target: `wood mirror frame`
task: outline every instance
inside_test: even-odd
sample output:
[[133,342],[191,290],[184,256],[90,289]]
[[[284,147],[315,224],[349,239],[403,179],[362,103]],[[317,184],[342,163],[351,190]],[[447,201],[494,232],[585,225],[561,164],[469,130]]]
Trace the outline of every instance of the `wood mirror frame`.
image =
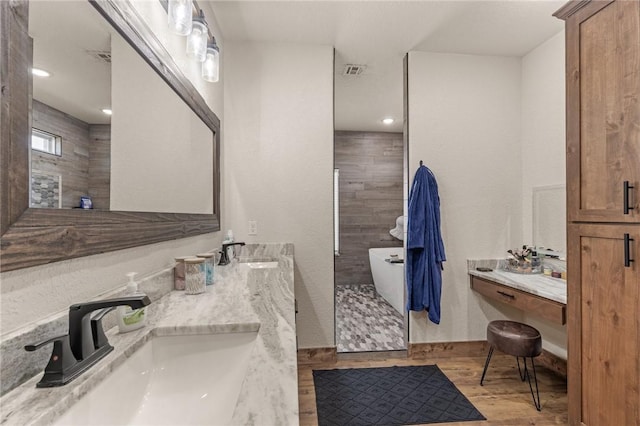
[[220,230],[219,214],[220,210],[220,121],[191,83],[183,74],[160,42],[128,1],[118,0],[88,0],[100,13],[151,66],[213,132],[213,214],[166,213],[29,208],[29,145],[31,129],[31,106],[32,82],[29,70],[32,54],[32,43],[28,33],[28,1],[24,0],[0,1],[0,71],[1,77],[0,138],[0,272],[41,265],[53,262],[203,234]]

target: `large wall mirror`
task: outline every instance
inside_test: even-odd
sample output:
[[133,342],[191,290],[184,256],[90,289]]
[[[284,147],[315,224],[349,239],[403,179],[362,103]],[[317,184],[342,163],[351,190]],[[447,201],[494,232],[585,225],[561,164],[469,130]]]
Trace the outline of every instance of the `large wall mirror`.
[[[193,86],[182,74],[160,43],[128,2],[108,0],[80,2],[25,1],[1,2],[2,36],[2,109],[0,113],[2,124],[0,188],[1,204],[1,270],[5,271],[219,230],[219,121]],[[31,77],[30,67],[46,69],[52,76],[45,78]],[[110,109],[114,115],[106,115],[102,109]],[[90,209],[84,202],[91,199]]]
[[547,250],[557,253],[560,257],[564,258],[566,253],[566,187],[563,183],[562,185],[556,185],[533,187],[532,191],[533,201],[532,199],[533,212],[532,216],[533,222],[533,244],[537,247],[543,247]]

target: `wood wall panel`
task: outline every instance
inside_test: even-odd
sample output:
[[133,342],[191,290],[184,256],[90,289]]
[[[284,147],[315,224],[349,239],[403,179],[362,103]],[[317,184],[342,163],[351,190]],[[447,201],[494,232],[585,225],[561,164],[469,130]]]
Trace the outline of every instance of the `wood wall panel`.
[[111,126],[102,124],[93,124],[89,126],[89,171],[88,192],[92,199],[94,209],[110,209],[110,181],[111,165],[110,160],[111,138]]
[[60,156],[32,150],[31,163],[32,170],[36,170],[53,175],[60,175],[62,179],[62,208],[69,208],[78,207],[80,203],[80,197],[88,194],[89,170],[89,124],[34,99],[32,106],[32,127],[60,137],[62,146]]
[[403,215],[403,146],[402,133],[364,132],[340,131],[335,133],[335,167],[340,169],[340,254],[335,261],[335,285],[358,284],[369,284],[373,283],[369,264],[368,249],[379,247],[395,247],[402,246],[402,242],[391,236],[388,231],[395,226],[396,217]]
[[28,34],[28,2],[0,2],[0,26],[2,33],[0,40],[0,84],[1,88],[0,107],[0,146],[0,204],[0,235],[4,234],[28,207],[29,195],[29,171],[26,165],[29,158],[28,144],[30,127],[29,113],[32,87],[30,76],[26,69],[32,55],[32,44]]

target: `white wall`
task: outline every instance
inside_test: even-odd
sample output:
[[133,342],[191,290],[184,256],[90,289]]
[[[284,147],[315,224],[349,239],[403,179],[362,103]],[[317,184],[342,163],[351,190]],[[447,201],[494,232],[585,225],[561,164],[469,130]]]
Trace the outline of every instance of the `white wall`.
[[114,33],[111,40],[112,54],[111,79],[111,104],[114,112],[111,122],[111,155],[110,206],[111,210],[154,212],[213,214],[213,162],[214,134],[207,126],[123,38]]
[[[126,281],[125,272],[137,271],[141,278],[170,266],[174,257],[188,255],[210,250],[219,246],[222,239],[222,232],[216,232],[195,237],[165,242],[104,254],[69,260],[0,274],[0,333],[4,335],[32,321],[37,321],[64,310],[72,303],[88,300],[125,285]],[[198,89],[214,112],[222,119],[223,91],[223,73],[221,73],[221,81],[215,84],[203,82],[197,69],[186,74]],[[134,0],[134,5],[144,11],[146,6],[153,8],[160,2],[139,0]],[[157,32],[164,32],[162,25],[162,15],[158,12],[154,21]],[[224,44],[215,27],[213,29],[219,44]],[[206,13],[210,20],[216,21],[211,13]],[[162,40],[162,34],[157,35]]]
[[40,266],[2,273],[0,278],[1,282],[0,308],[1,313],[0,332],[4,335],[29,323],[41,320],[51,315],[67,310],[71,304],[91,300],[126,284],[127,279],[124,275],[128,272],[138,272],[138,278],[144,278],[172,266],[174,257],[194,254],[211,250],[220,246],[219,232],[190,238],[170,241],[97,255],[68,260]]
[[522,230],[520,127],[520,58],[413,52],[409,53],[409,171],[411,183],[420,160],[433,171],[437,179],[441,204],[441,227],[447,259],[444,263],[440,326],[429,323],[424,312],[410,314],[410,341],[414,343],[452,341],[485,340],[487,321],[518,314],[499,305],[489,303],[470,290],[466,262],[468,258],[504,258],[506,249],[520,245]]
[[201,65],[186,56],[186,37],[174,34],[167,28],[167,14],[159,1],[151,0],[132,0],[132,4],[161,43],[165,47],[181,70],[191,81],[210,107],[222,121],[224,100],[223,95],[224,67],[223,69],[225,51],[223,38],[218,25],[216,18],[207,2],[198,2],[205,14],[210,33],[215,37],[220,50],[220,81],[216,83],[207,82],[201,78]]
[[[533,50],[522,59],[522,189],[523,211],[523,242],[532,242],[532,187],[565,184],[565,47],[564,30]],[[567,354],[567,340],[566,326],[558,326],[533,315],[525,314],[524,321],[538,329],[543,337],[543,348],[566,360]]]
[[[236,240],[250,242],[293,242],[295,249],[295,291],[299,312],[297,316],[298,342],[301,348],[334,346],[333,253],[332,213],[333,149],[333,47],[296,44],[227,42],[225,61],[225,111],[223,157],[224,188],[223,214],[227,228],[233,229]],[[248,220],[257,220],[258,236],[248,236]]]

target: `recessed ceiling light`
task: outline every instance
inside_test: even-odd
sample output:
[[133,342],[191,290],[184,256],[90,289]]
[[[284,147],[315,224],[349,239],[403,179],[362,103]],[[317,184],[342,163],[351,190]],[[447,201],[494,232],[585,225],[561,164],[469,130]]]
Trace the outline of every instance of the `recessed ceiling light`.
[[392,124],[394,121],[394,119],[389,117],[387,118],[385,118],[382,120],[383,124],[388,125]]
[[102,109],[102,112],[107,115],[112,115],[112,110],[110,109],[104,108],[106,109]]
[[48,72],[42,69],[34,68],[32,68],[32,74],[39,77],[49,77],[51,74]]

